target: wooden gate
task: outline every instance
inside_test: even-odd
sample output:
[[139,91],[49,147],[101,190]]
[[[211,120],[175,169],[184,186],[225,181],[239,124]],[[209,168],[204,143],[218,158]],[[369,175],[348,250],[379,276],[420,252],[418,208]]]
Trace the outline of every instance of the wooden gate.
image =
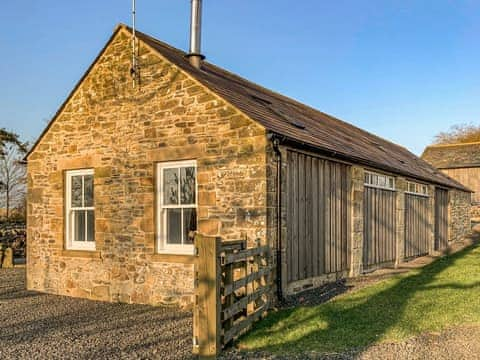
[[363,258],[363,270],[371,270],[395,262],[396,256],[396,191],[371,187],[366,186],[364,192],[364,235]]
[[435,250],[439,251],[447,248],[448,244],[448,204],[449,206],[448,190],[436,188],[435,193]]
[[199,355],[201,359],[205,358],[214,359],[226,345],[247,331],[253,324],[264,316],[269,308],[273,290],[271,278],[272,269],[269,263],[270,255],[270,247],[266,245],[262,246],[257,241],[257,246],[248,249],[246,240],[223,241],[216,237],[208,237],[197,234],[195,238],[195,302],[193,312],[193,353]]
[[411,258],[429,254],[429,231],[430,223],[429,219],[430,215],[429,206],[429,197],[417,194],[405,193],[405,235],[404,258]]
[[348,251],[350,232],[349,191],[350,177],[350,166],[293,151],[287,151],[287,201],[286,205],[287,215],[287,279],[289,283],[326,274],[339,272],[348,269]]

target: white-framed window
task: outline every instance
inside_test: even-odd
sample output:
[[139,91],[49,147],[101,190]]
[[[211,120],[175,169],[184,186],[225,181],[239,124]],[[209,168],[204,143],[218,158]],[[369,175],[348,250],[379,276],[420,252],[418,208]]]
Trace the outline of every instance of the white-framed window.
[[94,195],[94,169],[83,169],[81,170],[72,170],[66,172],[66,189],[65,200],[66,220],[66,248],[73,250],[95,250],[95,218]]
[[395,190],[395,178],[392,176],[390,176],[383,174],[367,171],[365,171],[365,183],[364,181],[365,186],[373,187],[378,188],[390,190]]
[[158,252],[166,252],[184,254],[193,254],[193,233],[197,228],[197,168],[195,160],[168,162],[157,164],[157,232],[157,242]]
[[429,196],[428,187],[428,185],[423,184],[411,181],[407,181],[407,193],[424,196]]

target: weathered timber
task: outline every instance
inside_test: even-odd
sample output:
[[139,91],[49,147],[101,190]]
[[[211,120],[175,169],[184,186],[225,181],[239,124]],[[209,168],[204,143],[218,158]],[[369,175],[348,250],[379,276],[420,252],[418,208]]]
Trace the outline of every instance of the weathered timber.
[[268,309],[268,301],[262,307],[258,308],[255,312],[251,314],[247,317],[243,318],[234,325],[233,325],[231,329],[226,332],[223,336],[223,343],[228,343],[229,342],[251,326],[252,324],[260,319],[262,315],[264,315]]
[[349,264],[348,260],[350,236],[348,213],[350,198],[350,166],[342,163],[327,160],[320,157],[287,149],[286,198],[287,222],[287,263],[285,276],[288,280],[288,284],[302,283],[306,280],[333,273],[340,273],[348,268]]
[[371,187],[366,186],[364,190],[364,233],[363,256],[363,270],[372,270],[386,264],[390,264],[394,262],[396,257],[396,223],[395,219],[396,203],[396,192],[390,190]]
[[404,255],[406,259],[425,255],[429,253],[429,233],[430,219],[429,198],[426,196],[409,193],[405,193],[405,244]]
[[195,264],[195,272],[196,276],[195,287],[196,301],[194,309],[194,353],[203,358],[215,358],[226,344],[237,337],[259,318],[268,308],[269,298],[272,291],[270,275],[272,269],[269,264],[270,248],[266,246],[260,246],[260,240],[256,241],[256,247],[245,249],[247,242],[243,240],[222,242],[220,238],[202,236],[198,234],[195,238],[196,259]]
[[207,237],[197,234],[195,244],[197,259],[195,272],[197,277],[196,286],[196,302],[194,312],[194,352],[202,357],[210,357],[215,356],[221,351],[220,331],[221,326],[220,315],[221,308],[220,295],[220,286],[219,275],[221,271],[219,256],[221,249],[221,239],[217,237]]
[[245,258],[252,257],[261,254],[266,253],[271,249],[267,246],[262,246],[260,247],[252,248],[240,251],[235,253],[227,254],[221,256],[221,261],[222,265],[226,265],[231,263],[245,261]]
[[267,287],[261,287],[254,292],[243,297],[232,305],[222,311],[222,321],[228,319],[237,314],[246,308],[248,304],[249,304],[260,298],[263,295],[269,290]]
[[222,296],[226,296],[234,292],[247,285],[248,283],[259,280],[263,277],[268,275],[272,271],[272,267],[266,267],[258,269],[259,270],[244,277],[229,284],[225,284],[222,288]]

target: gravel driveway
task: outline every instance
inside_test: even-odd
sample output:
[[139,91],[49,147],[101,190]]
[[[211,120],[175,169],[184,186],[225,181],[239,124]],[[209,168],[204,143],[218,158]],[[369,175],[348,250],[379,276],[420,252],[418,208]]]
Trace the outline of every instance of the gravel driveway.
[[192,319],[191,313],[172,308],[137,305],[107,303],[25,291],[25,268],[0,269],[0,359],[158,359],[191,359]]
[[[172,308],[106,303],[25,291],[24,286],[25,271],[22,267],[11,270],[0,269],[0,359],[166,359],[191,359],[191,313]],[[453,328],[440,333],[424,334],[404,342],[373,345],[367,349],[338,354],[301,354],[295,359],[363,359],[367,360],[380,359],[478,359],[480,352],[480,326]],[[292,356],[276,356],[266,353],[244,353],[229,349],[223,354],[222,359],[274,359],[291,360]]]

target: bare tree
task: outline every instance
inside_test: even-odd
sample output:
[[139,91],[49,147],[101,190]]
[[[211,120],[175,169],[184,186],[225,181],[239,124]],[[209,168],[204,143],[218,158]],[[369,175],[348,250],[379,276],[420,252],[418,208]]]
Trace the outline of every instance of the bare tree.
[[[5,210],[5,215],[7,220],[10,218],[12,209],[20,210],[24,206],[24,202],[26,191],[26,167],[23,161],[24,151],[24,146],[20,147],[15,143],[10,143],[0,148],[2,152],[0,156],[0,204]],[[24,214],[18,214],[22,216]]]
[[18,149],[19,151],[23,153],[27,151],[27,144],[20,141],[18,135],[12,132],[8,131],[4,128],[0,128],[0,156],[3,156],[5,153],[5,147],[9,144],[15,145]]
[[435,144],[450,144],[461,143],[480,142],[480,125],[466,124],[459,124],[453,126],[447,131],[441,132],[435,136],[434,141]]

